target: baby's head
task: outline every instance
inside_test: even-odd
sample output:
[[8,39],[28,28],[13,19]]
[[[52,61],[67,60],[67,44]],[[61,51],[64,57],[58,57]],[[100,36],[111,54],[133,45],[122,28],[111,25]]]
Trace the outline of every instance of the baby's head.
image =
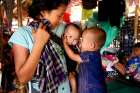
[[100,49],[104,44],[106,39],[106,35],[105,31],[100,28],[96,27],[93,27],[85,29],[83,33],[82,34],[81,41],[80,45],[81,51],[96,51],[100,50]]
[[140,42],[139,42],[135,44],[134,45],[132,49],[132,56],[140,56]]
[[76,45],[79,41],[81,34],[81,30],[79,26],[75,24],[71,23],[71,24],[66,25],[65,32],[64,31],[64,36],[68,37],[67,38],[67,41],[68,45]]

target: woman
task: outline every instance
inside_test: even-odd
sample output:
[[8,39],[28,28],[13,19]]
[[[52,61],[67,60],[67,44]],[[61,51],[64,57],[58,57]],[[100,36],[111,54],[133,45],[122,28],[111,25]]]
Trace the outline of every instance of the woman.
[[32,4],[29,8],[29,16],[33,18],[35,20],[29,24],[29,26],[22,27],[18,28],[16,32],[12,35],[9,41],[9,43],[12,47],[13,53],[14,54],[15,66],[16,73],[19,80],[22,84],[25,84],[31,80],[32,93],[43,93],[70,93],[69,85],[66,73],[67,73],[64,55],[60,46],[49,37],[51,37],[50,30],[56,27],[61,19],[65,11],[68,4],[68,0],[33,0]]

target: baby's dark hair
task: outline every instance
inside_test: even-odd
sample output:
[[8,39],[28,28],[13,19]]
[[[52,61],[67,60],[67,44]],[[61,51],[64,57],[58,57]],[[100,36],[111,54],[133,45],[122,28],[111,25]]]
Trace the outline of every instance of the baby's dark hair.
[[80,30],[81,32],[81,30],[80,26],[74,23],[68,23],[70,24],[66,24],[65,29],[66,29],[70,26],[74,26],[75,28]]
[[34,19],[39,19],[37,17],[42,14],[39,13],[44,10],[50,11],[54,9],[56,9],[61,5],[68,5],[69,1],[70,0],[33,0],[31,6],[30,5],[29,9],[28,13],[29,11],[29,16],[33,18]]

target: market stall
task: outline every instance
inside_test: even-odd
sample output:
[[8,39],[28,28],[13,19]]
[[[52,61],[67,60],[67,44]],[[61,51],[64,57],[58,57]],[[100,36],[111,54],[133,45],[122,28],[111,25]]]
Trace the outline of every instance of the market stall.
[[[106,69],[114,57],[118,57],[120,62],[124,61],[123,60],[122,56],[126,56],[131,55],[132,51],[132,48],[135,43],[140,42],[140,1],[138,0],[70,0],[70,2],[66,11],[64,14],[63,18],[63,22],[55,29],[56,34],[60,37],[63,32],[66,23],[67,24],[72,23],[76,23],[81,26],[82,30],[88,28],[92,26],[97,26],[105,30],[107,37],[106,41],[102,49],[101,50],[101,54],[105,57],[103,61],[106,63],[103,63],[105,68]],[[28,16],[28,8],[32,1],[30,0],[1,0],[0,3],[0,61],[4,58],[3,53],[4,48],[3,47],[3,43],[2,41],[3,37],[3,33],[8,33],[6,34],[11,35],[19,26],[23,26],[28,24],[28,23],[33,20]],[[107,81],[108,89],[108,93],[126,93],[124,92],[132,93],[136,91],[135,93],[139,93],[137,92],[140,91],[140,86],[138,86],[132,87],[132,83],[135,83],[129,79],[126,75],[127,74],[122,72],[118,74],[124,74],[122,75],[124,75],[121,79],[117,79],[119,78],[117,74],[113,72],[113,75],[110,77],[112,81]],[[111,71],[113,71],[119,71],[116,65],[116,69]],[[139,80],[137,84],[140,84]],[[128,90],[132,90],[130,91],[128,92]]]

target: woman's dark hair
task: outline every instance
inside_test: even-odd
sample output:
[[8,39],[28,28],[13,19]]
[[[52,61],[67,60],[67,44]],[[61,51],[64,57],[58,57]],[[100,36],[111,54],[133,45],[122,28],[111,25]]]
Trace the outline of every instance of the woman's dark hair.
[[32,3],[33,4],[29,7],[29,11],[27,12],[29,12],[29,16],[33,18],[33,19],[37,19],[37,16],[41,15],[40,12],[44,10],[50,11],[54,9],[56,9],[61,5],[68,5],[69,1],[70,0],[33,0]]
[[75,28],[80,30],[81,32],[81,30],[80,26],[75,23],[68,23],[70,24],[66,24],[65,29],[66,29],[70,26],[74,26]]

